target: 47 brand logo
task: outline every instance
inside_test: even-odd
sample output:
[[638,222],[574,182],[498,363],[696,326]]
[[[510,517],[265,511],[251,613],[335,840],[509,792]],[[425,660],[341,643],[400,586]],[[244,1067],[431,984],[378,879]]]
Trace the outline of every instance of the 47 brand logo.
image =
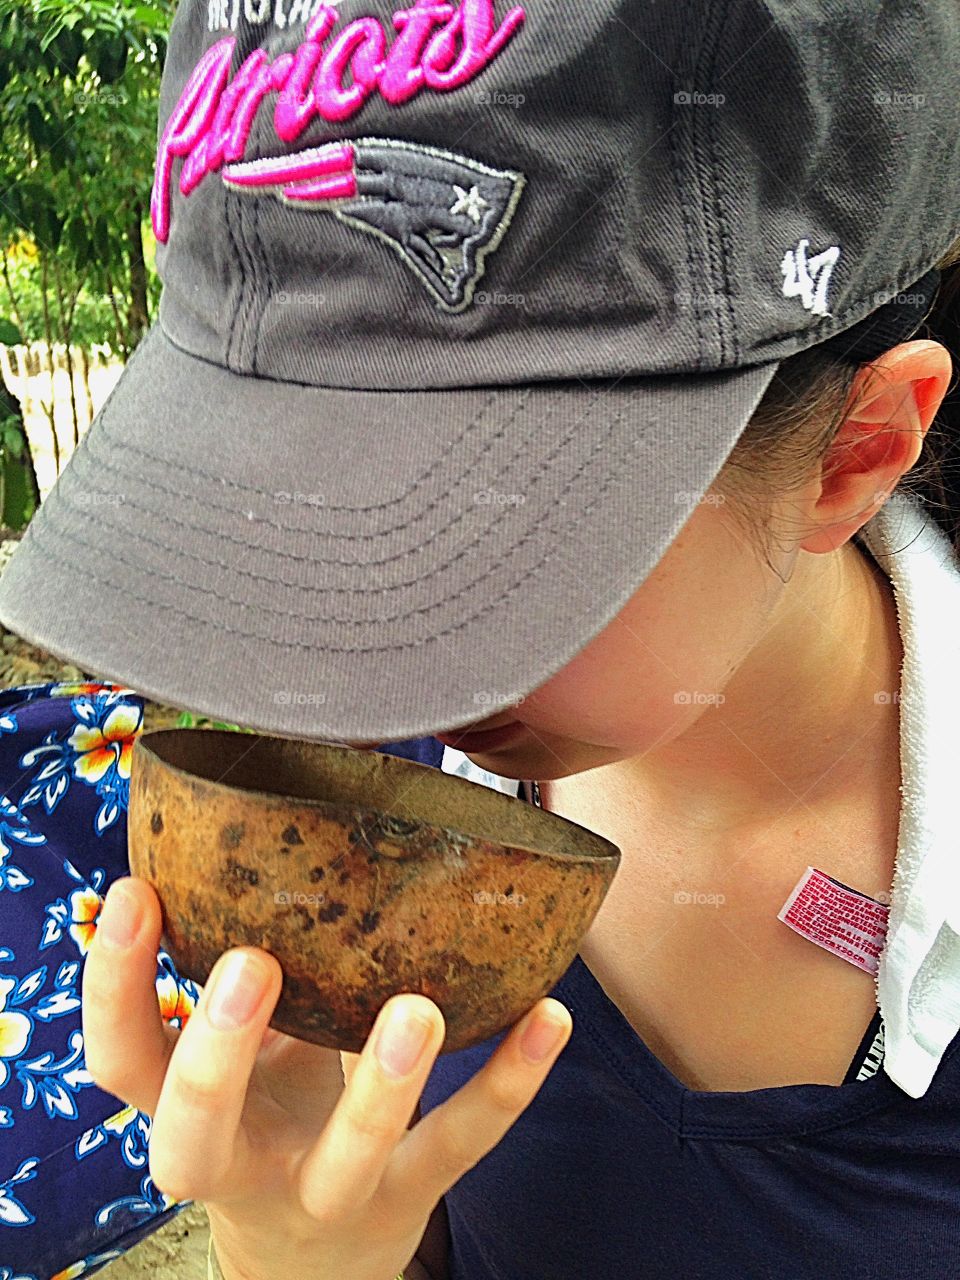
[[781,262],[781,270],[784,277],[782,291],[784,297],[799,297],[804,308],[818,315],[828,315],[827,294],[831,273],[840,255],[840,246],[831,246],[808,259],[809,240],[804,238],[786,252]]

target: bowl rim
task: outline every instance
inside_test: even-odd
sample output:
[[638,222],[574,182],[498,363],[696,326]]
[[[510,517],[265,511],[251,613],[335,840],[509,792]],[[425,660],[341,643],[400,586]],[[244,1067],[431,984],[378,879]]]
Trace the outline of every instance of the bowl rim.
[[[171,763],[151,747],[150,743],[200,733],[231,741],[242,735],[235,730],[172,726],[140,732],[134,742],[131,773],[132,783],[137,755],[149,755],[164,772],[225,794],[241,794],[263,804],[265,808],[293,805],[333,815],[349,815],[353,822],[360,815],[388,819],[402,816],[387,810],[235,785],[194,773],[181,765]],[[618,846],[605,837],[571,820],[547,810],[536,809],[537,820],[559,832],[574,827],[580,834],[581,842],[595,847],[595,853],[589,847],[575,852],[559,849],[544,849],[497,839],[481,833],[419,819],[422,828],[529,853],[534,856],[567,862],[612,863],[619,867],[622,855]],[[254,732],[243,736],[270,743],[292,742],[320,754],[378,756],[384,763],[379,766],[388,772],[412,766],[432,775],[440,774],[451,786],[472,789],[480,785],[461,776],[445,773],[422,762],[348,746],[344,744]],[[492,788],[484,788],[493,796],[501,797],[505,804],[524,802]]]

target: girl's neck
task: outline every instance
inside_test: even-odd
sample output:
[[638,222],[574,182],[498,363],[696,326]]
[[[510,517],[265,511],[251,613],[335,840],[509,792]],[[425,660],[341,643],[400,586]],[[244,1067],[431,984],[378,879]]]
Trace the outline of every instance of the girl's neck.
[[903,654],[891,581],[866,552],[850,542],[832,556],[802,555],[764,636],[724,688],[724,704],[705,713],[683,737],[644,755],[541,784],[543,807],[571,816],[599,804],[608,814],[612,803],[626,826],[693,847],[739,842],[793,813],[800,824],[815,815],[835,814],[837,824],[868,806],[885,832],[895,827],[899,806],[899,675]]

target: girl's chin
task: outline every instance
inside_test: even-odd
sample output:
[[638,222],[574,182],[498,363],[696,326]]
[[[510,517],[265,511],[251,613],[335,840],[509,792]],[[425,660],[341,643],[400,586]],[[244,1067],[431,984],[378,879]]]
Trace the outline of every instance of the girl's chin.
[[488,754],[522,744],[525,740],[529,744],[530,735],[526,726],[519,722],[513,721],[495,728],[483,730],[455,730],[435,735],[440,742],[469,756],[477,754]]

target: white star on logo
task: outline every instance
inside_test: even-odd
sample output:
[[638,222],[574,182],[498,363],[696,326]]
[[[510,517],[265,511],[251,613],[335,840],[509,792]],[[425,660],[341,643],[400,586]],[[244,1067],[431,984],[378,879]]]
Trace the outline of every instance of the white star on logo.
[[468,191],[454,183],[453,185],[457,198],[449,210],[451,214],[465,213],[474,223],[480,223],[483,212],[490,207],[479,192],[478,186],[474,185]]

